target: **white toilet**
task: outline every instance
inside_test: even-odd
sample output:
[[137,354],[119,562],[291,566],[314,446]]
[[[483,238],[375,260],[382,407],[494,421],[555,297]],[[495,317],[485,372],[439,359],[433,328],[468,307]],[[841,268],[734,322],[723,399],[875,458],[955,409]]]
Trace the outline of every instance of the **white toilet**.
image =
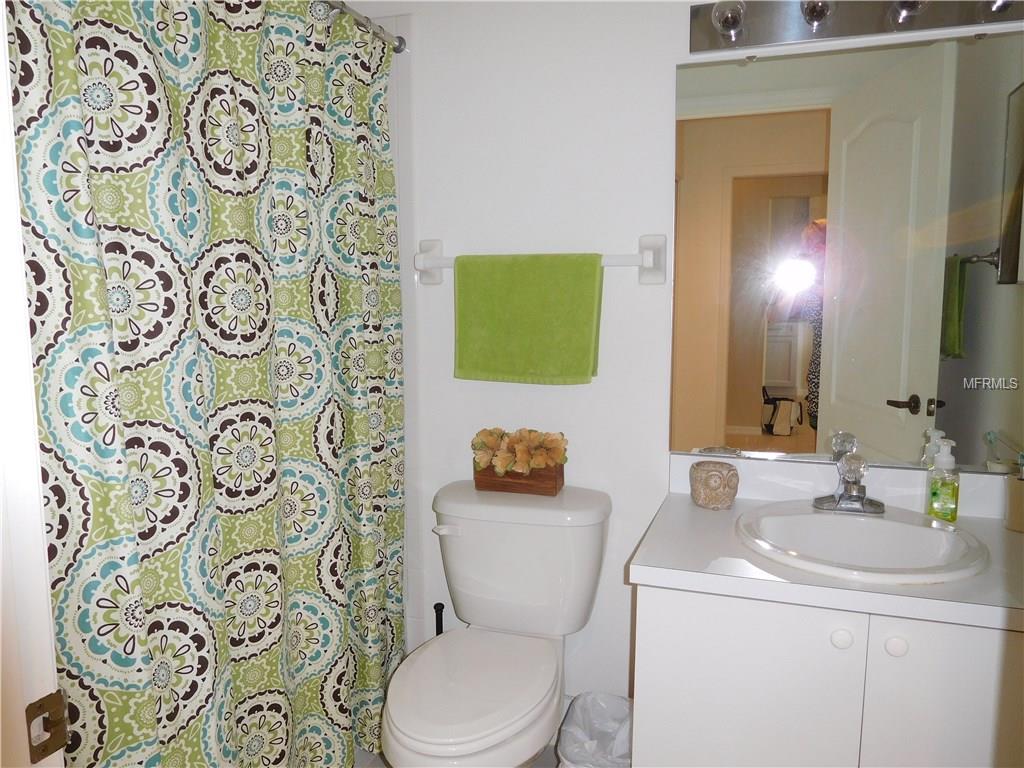
[[611,503],[606,493],[566,485],[557,497],[475,491],[472,481],[459,481],[440,488],[433,501],[447,582],[457,617],[472,626],[448,631],[421,646],[398,667],[388,689],[383,718],[382,740],[385,757],[394,768],[448,766],[511,768],[529,763],[550,741],[562,717],[564,636],[580,630],[590,617],[603,555]]

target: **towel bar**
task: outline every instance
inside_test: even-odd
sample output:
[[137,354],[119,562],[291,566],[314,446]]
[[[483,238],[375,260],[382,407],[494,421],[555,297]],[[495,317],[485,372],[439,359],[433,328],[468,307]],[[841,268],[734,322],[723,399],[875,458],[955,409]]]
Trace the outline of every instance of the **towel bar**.
[[[638,253],[613,255],[608,253],[602,256],[602,265],[606,267],[637,267],[639,284],[652,285],[664,284],[666,279],[667,247],[667,237],[663,235],[644,235],[639,238]],[[441,240],[421,240],[413,261],[419,283],[425,285],[440,285],[443,281],[443,270],[453,268],[455,258],[443,256],[443,244]]]

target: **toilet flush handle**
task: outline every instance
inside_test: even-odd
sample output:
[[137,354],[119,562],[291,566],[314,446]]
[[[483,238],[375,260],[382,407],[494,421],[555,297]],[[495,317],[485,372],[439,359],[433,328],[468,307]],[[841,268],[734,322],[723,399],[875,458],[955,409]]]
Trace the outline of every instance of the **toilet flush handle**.
[[433,533],[439,536],[457,536],[461,535],[461,530],[458,526],[450,525],[439,525],[432,528]]

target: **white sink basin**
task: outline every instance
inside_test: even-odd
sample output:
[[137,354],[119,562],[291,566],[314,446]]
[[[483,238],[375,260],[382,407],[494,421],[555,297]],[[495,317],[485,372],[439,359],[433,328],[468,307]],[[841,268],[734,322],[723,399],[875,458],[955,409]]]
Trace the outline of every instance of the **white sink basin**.
[[736,531],[741,541],[756,553],[782,564],[823,575],[872,584],[932,584],[967,578],[983,570],[989,563],[988,549],[971,534],[961,528],[906,509],[888,507],[883,515],[825,512],[813,509],[810,502],[790,501],[770,504],[742,513],[737,520]]

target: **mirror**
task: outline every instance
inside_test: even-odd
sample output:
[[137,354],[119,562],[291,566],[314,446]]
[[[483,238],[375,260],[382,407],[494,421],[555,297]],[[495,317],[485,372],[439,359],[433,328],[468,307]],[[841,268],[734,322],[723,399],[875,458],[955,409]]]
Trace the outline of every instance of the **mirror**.
[[1019,252],[1024,152],[1024,33],[783,58],[680,66],[677,72],[676,231],[671,450],[682,451],[725,445],[751,453],[831,460],[831,435],[841,430],[857,434],[860,451],[873,463],[918,464],[927,428],[941,429],[954,440],[959,464],[984,471],[1015,472],[1024,441],[1024,274],[1013,284],[998,284],[992,252]]

